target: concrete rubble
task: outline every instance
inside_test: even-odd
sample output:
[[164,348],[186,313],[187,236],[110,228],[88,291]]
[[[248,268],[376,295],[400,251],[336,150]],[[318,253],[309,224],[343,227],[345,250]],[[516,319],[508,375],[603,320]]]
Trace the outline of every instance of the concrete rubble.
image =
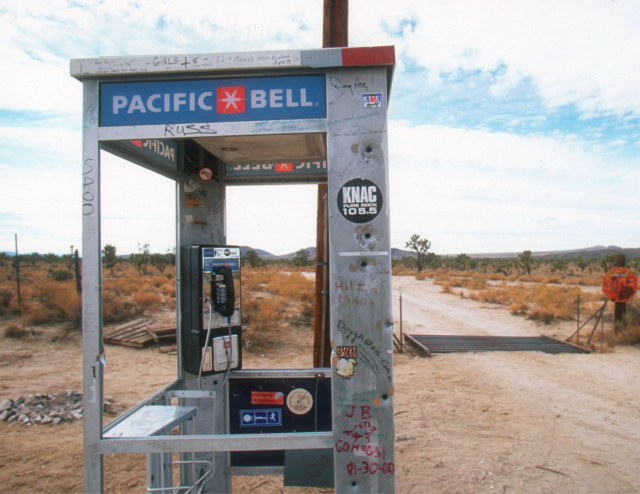
[[[83,416],[82,393],[76,390],[67,390],[59,394],[54,393],[46,394],[37,393],[14,399],[7,399],[0,401],[0,420],[8,422],[17,422],[28,426],[48,424],[55,425],[81,420]],[[103,411],[108,414],[114,414],[114,399],[110,396],[104,396]]]

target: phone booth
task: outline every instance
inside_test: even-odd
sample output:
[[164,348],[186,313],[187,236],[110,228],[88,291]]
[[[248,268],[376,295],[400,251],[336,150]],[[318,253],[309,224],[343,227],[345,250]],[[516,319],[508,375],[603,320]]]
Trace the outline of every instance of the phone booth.
[[[337,492],[393,492],[395,488],[391,287],[387,126],[387,113],[395,58],[393,47],[99,58],[71,60],[71,75],[83,83],[83,359],[85,492],[103,492],[103,454],[147,453],[147,488],[149,492],[231,492],[232,475],[284,474],[285,485],[334,486]],[[100,187],[100,149],[112,153],[176,181],[176,223],[177,343],[178,353],[177,379],[106,426],[102,417],[103,370]],[[245,369],[242,364],[241,251],[226,241],[226,187],[275,183],[327,183],[326,208],[329,244],[329,291],[323,295],[330,309],[331,368],[287,370]]]

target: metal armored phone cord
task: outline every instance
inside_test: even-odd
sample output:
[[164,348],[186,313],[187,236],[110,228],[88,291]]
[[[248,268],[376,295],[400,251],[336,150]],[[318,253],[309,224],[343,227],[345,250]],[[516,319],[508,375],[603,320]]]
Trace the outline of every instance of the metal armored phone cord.
[[318,432],[318,389],[320,380],[319,376],[316,376],[315,395],[314,405],[315,411],[314,409],[315,421],[315,432]]
[[[209,306],[209,311],[208,326],[202,355],[201,362],[198,375],[198,382],[199,390],[202,391],[202,374],[203,370],[204,362],[207,352],[208,344],[211,332],[212,321],[213,311],[212,304],[209,298],[206,298],[204,304]],[[211,351],[213,354],[213,347]]]
[[231,364],[232,342],[231,317],[231,316],[228,316],[227,319],[228,328],[229,346],[226,350],[227,360],[227,371],[225,375],[225,378],[221,386],[224,387],[228,380],[231,369]]

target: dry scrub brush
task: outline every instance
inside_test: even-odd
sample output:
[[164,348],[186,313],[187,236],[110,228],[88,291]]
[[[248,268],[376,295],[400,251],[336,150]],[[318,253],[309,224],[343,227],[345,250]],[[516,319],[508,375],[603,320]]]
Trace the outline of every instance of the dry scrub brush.
[[[510,313],[525,316],[529,319],[542,321],[548,324],[555,320],[569,320],[575,318],[577,309],[577,286],[591,286],[600,284],[601,280],[593,276],[569,276],[534,273],[530,275],[517,273],[506,275],[502,273],[494,273],[486,274],[468,271],[459,271],[439,268],[435,270],[413,273],[418,281],[433,277],[433,283],[441,286],[441,293],[460,295],[465,292],[452,290],[456,288],[468,288],[470,298],[479,302],[509,306]],[[601,301],[601,294],[590,292],[581,292],[582,303],[587,306],[592,302]],[[404,271],[397,271],[404,274]]]
[[[30,325],[68,321],[79,327],[81,319],[81,299],[77,293],[73,276],[59,276],[58,273],[69,273],[57,268],[57,264],[50,267],[44,263],[22,264],[20,270],[20,278],[21,286],[20,293],[22,313],[24,317],[24,323]],[[20,315],[20,309],[17,296],[15,272],[11,266],[0,267],[0,316]]]
[[[515,315],[525,315],[528,319],[541,321],[548,324],[555,320],[570,320],[575,318],[577,310],[577,301],[578,291],[573,287],[538,284],[523,284],[511,285],[505,283],[501,285],[471,292],[468,297],[479,302],[508,305],[511,313]],[[599,293],[586,292],[581,294],[582,303],[594,302],[603,298]]]
[[304,276],[299,269],[283,271],[277,268],[268,268],[244,268],[242,272],[242,311],[243,325],[247,326],[249,337],[255,347],[262,348],[269,346],[269,334],[291,324],[310,326],[314,313],[315,282]]
[[163,274],[146,275],[140,274],[133,264],[120,263],[116,268],[114,276],[108,276],[105,269],[105,278],[103,282],[103,316],[105,323],[114,323],[126,320],[144,314],[150,315],[160,307],[171,309],[176,307],[175,266],[167,266]]
[[636,294],[626,305],[626,313],[624,319],[617,332],[610,332],[608,339],[604,339],[609,343],[610,347],[617,345],[631,345],[640,343],[640,299]]
[[[73,274],[62,264],[49,265],[41,262],[32,265],[24,264],[20,268],[22,309],[26,324],[35,325],[59,322],[70,322],[75,326],[79,327],[81,323],[81,297],[76,291],[76,284]],[[113,277],[107,269],[103,274],[103,319],[106,324],[124,321],[138,314],[154,310],[161,305],[175,308],[175,281],[171,281],[175,276],[175,267],[167,267],[164,275],[140,276],[134,266],[126,263],[118,263]],[[0,269],[0,316],[20,315],[17,299],[14,267],[6,266]]]

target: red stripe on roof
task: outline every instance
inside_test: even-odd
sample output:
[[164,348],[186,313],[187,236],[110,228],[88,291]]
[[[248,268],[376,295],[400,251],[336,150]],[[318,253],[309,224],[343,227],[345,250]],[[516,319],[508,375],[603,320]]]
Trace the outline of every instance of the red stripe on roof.
[[342,48],[342,65],[345,66],[368,65],[395,64],[395,46],[382,46],[384,47],[360,48]]

